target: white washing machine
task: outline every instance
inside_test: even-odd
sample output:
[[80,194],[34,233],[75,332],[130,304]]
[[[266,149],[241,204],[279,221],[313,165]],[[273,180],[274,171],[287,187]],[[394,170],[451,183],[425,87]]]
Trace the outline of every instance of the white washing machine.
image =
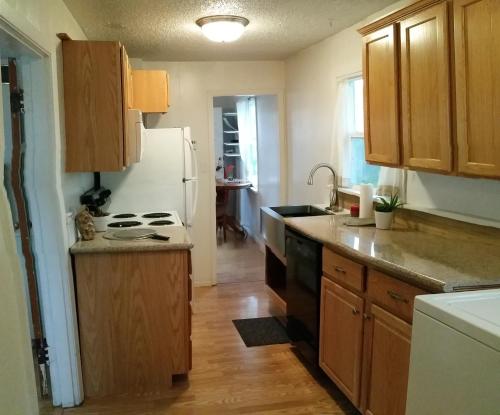
[[500,415],[500,289],[473,292],[429,295],[416,297],[412,337],[410,369],[406,415]]

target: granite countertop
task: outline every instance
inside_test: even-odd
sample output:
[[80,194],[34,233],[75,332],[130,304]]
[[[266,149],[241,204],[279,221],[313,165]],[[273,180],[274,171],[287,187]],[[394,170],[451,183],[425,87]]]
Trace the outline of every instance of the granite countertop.
[[483,287],[487,288],[500,287],[500,243],[461,240],[436,235],[416,230],[397,228],[390,230],[379,230],[372,227],[350,227],[343,224],[347,217],[340,216],[318,216],[314,217],[288,218],[284,221],[287,226],[321,243],[339,253],[384,272],[410,284],[418,286],[431,292],[449,292]]
[[117,231],[98,232],[93,240],[89,241],[78,240],[70,249],[71,254],[87,254],[113,252],[130,252],[149,251],[180,250],[191,249],[193,245],[185,228],[183,227],[170,227],[168,228],[156,229],[158,234],[171,237],[169,241],[163,241],[151,239],[133,240],[123,241],[125,240],[110,240],[103,237],[107,233],[112,233]]

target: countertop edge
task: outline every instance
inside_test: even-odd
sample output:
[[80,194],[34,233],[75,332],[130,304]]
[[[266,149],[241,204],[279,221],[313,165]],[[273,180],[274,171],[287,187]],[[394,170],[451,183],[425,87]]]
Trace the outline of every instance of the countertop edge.
[[322,244],[326,247],[338,253],[346,256],[365,265],[387,274],[403,282],[416,286],[432,293],[444,293],[470,290],[476,287],[479,289],[494,288],[500,287],[500,284],[481,284],[481,282],[470,284],[470,282],[466,284],[459,281],[449,282],[442,281],[432,276],[415,272],[399,265],[363,254],[340,242],[336,243],[322,239],[300,226],[298,226],[290,221],[285,219],[285,225],[298,232]]
[[[181,243],[166,245],[160,245],[160,243],[156,246],[143,246],[145,247],[137,246],[130,247],[132,246],[100,247],[70,247],[69,251],[71,255],[104,253],[137,252],[165,251],[184,250],[190,250],[195,246],[191,243]],[[77,241],[80,242],[85,242],[83,241]]]

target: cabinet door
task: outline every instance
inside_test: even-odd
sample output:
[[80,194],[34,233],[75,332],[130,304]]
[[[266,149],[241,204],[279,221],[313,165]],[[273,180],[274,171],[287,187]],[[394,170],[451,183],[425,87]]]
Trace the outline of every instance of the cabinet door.
[[400,161],[398,114],[398,56],[395,41],[397,29],[396,25],[392,25],[363,37],[363,68],[364,90],[365,146],[365,157],[368,162],[398,166]]
[[362,351],[362,341],[363,323],[362,319],[363,299],[346,289],[328,279],[323,276],[322,281],[320,323],[320,352],[319,365],[355,405],[359,406]]
[[369,319],[365,330],[368,361],[364,375],[367,379],[366,402],[366,415],[404,415],[405,413],[410,354],[411,332],[411,325],[375,305],[371,305],[368,315]]
[[140,110],[145,113],[164,113],[168,111],[169,102],[168,101],[168,76],[166,71],[160,70],[135,70],[132,72],[133,84],[133,104],[134,108]]
[[401,118],[403,145],[404,165],[413,168],[420,168],[448,172],[452,171],[452,142],[450,122],[450,67],[448,33],[448,22],[447,3],[443,2],[401,22],[400,27],[401,53],[401,99],[402,105]]
[[121,65],[122,87],[123,94],[122,107],[124,126],[124,166],[128,166],[135,161],[135,151],[136,145],[135,140],[135,136],[131,133],[129,123],[130,121],[128,111],[130,99],[130,92],[128,68],[129,65],[128,56],[124,47],[122,45],[121,50]]
[[122,171],[124,164],[124,131],[121,50],[118,42],[70,41],[63,41],[62,49],[63,53],[64,99],[66,148],[66,172]]
[[500,177],[500,79],[499,75],[500,61],[500,2],[496,0],[454,0],[455,69],[456,74],[457,135],[458,153],[458,169],[460,173],[489,177]]

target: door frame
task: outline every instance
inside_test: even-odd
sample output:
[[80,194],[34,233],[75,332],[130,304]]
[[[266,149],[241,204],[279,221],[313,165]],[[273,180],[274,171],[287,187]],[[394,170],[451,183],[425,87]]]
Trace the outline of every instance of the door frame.
[[[213,98],[221,96],[253,95],[255,96],[272,95],[277,97],[279,124],[280,156],[280,204],[286,204],[288,199],[288,184],[287,180],[288,162],[288,146],[286,134],[285,89],[223,89],[208,91],[207,97],[208,115],[208,123],[209,131],[208,137],[210,166],[212,165],[215,157],[215,145],[213,115]],[[216,194],[215,190],[216,186],[215,174],[209,174],[209,188],[214,190],[210,192],[210,242],[210,267],[211,281],[212,285],[217,285],[217,264],[216,257],[217,253],[216,230]]]
[[[58,78],[54,75],[58,64],[56,55],[49,52],[35,40],[31,38],[5,20],[0,18],[0,52],[2,43],[10,40],[9,49],[17,52],[18,71],[22,79],[22,86],[25,91],[24,102],[26,111],[24,120],[26,145],[25,162],[25,183],[33,233],[32,243],[37,270],[39,293],[46,339],[49,345],[48,351],[50,364],[49,368],[53,405],[66,407],[78,405],[83,401],[83,388],[80,363],[78,331],[71,262],[68,250],[69,243],[68,224],[74,219],[66,217],[64,197],[62,192],[63,174],[62,145],[59,138],[64,136],[60,110],[56,98],[59,94]],[[0,140],[5,140],[3,130],[0,133]],[[12,225],[10,232],[14,241],[14,230]]]

